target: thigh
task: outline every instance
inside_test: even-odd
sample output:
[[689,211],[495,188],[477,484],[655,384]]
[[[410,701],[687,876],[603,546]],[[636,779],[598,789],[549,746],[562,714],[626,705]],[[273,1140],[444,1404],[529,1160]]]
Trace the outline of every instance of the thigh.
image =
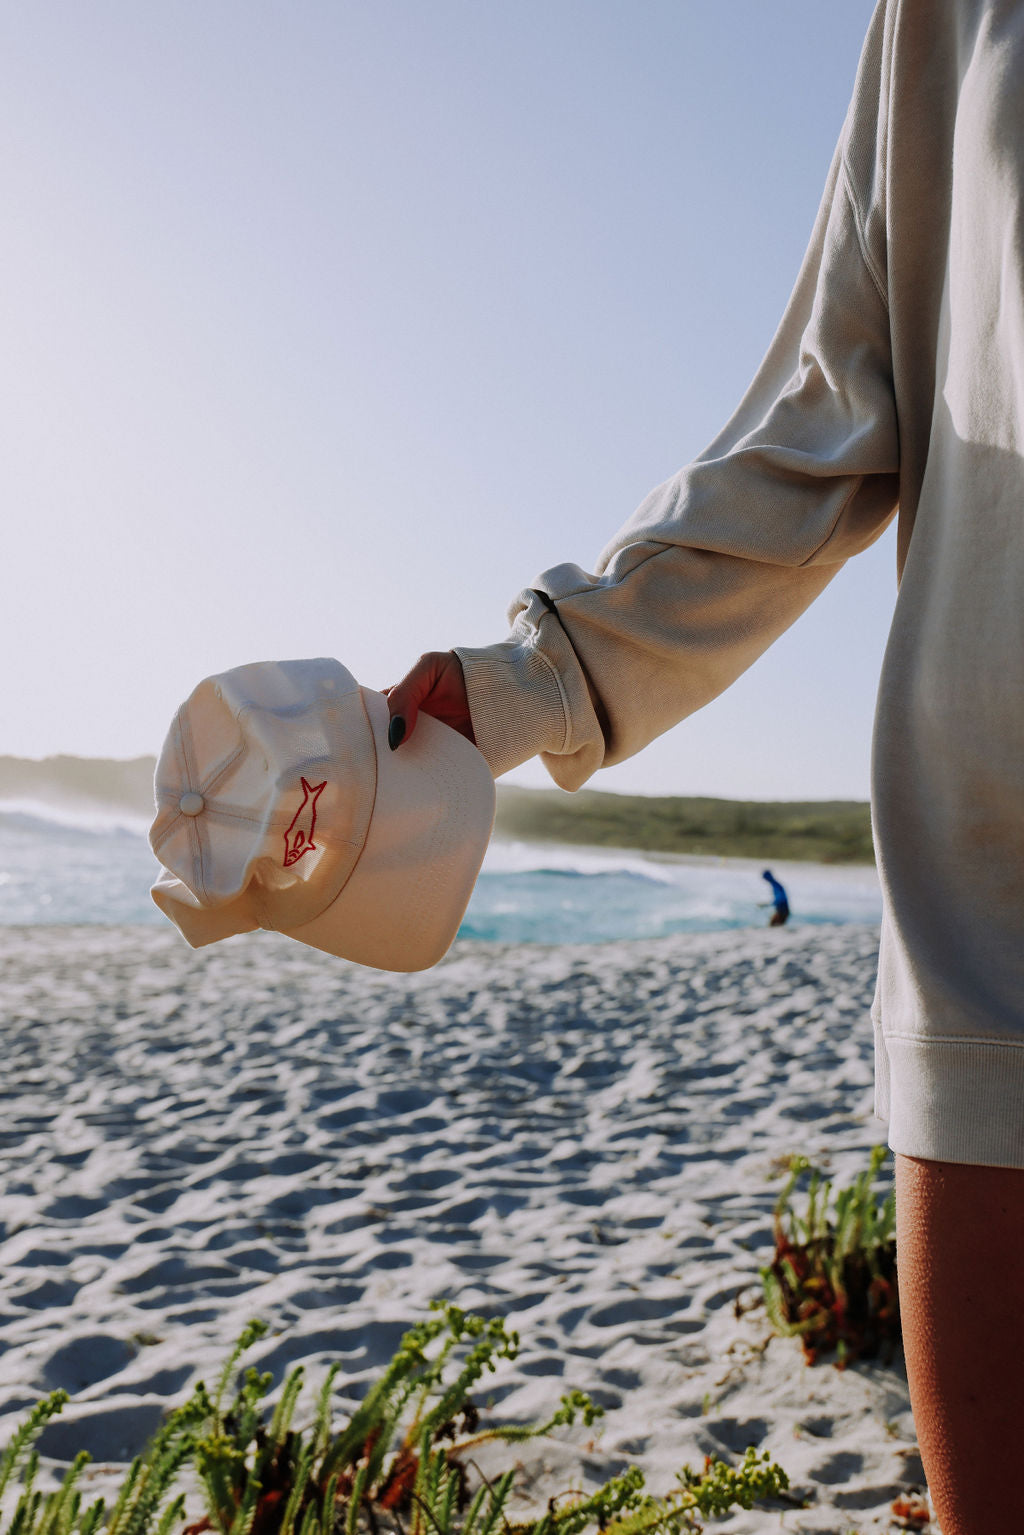
[[1020,1440],[1024,1432],[1024,1171],[919,1160],[896,1156],[898,1274],[904,1340],[913,1411],[927,1477],[944,1535],[989,1535],[1021,1518],[1019,1507],[1011,1513]]

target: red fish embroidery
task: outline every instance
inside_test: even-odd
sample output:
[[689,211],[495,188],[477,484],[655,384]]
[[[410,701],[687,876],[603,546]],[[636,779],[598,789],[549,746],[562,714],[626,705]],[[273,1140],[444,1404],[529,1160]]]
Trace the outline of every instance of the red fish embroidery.
[[284,835],[285,847],[284,866],[289,867],[307,852],[316,850],[314,840],[317,800],[325,787],[327,780],[316,786],[310,785],[303,776],[301,782],[304,793],[304,798]]

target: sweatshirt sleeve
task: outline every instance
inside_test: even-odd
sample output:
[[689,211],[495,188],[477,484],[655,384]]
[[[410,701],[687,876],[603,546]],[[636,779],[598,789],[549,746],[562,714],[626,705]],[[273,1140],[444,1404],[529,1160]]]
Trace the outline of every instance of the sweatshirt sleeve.
[[797,284],[768,355],[730,423],[696,460],[650,494],[602,553],[593,574],[567,563],[547,571],[511,605],[509,637],[492,647],[456,649],[463,665],[476,740],[496,777],[538,753],[558,785],[575,790],[599,767],[622,761],[724,690],[805,610],[849,557],[870,545],[887,526],[897,502],[899,452],[885,283],[884,212],[878,207],[882,28],[879,7],[862,57],[858,83]]

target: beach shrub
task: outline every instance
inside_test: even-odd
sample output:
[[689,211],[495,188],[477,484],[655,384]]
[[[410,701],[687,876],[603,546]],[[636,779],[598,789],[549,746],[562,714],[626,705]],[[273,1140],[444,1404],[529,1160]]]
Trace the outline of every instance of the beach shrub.
[[[760,1270],[767,1312],[774,1328],[783,1335],[800,1337],[808,1363],[835,1350],[838,1369],[855,1359],[884,1354],[889,1358],[901,1337],[896,1273],[895,1194],[892,1188],[880,1199],[874,1187],[888,1150],[884,1145],[872,1149],[869,1167],[848,1188],[837,1190],[802,1156],[791,1157],[789,1176],[776,1205],[774,1219],[775,1255],[771,1264]],[[809,1178],[802,1215],[792,1205],[796,1185],[806,1173]]]
[[[784,1470],[751,1448],[737,1468],[709,1457],[699,1473],[686,1465],[668,1494],[658,1499],[645,1492],[643,1473],[633,1465],[591,1493],[567,1492],[550,1497],[543,1512],[529,1519],[511,1512],[518,1465],[488,1479],[468,1457],[488,1440],[516,1444],[580,1422],[589,1426],[603,1413],[583,1392],[570,1391],[544,1422],[484,1424],[468,1393],[503,1358],[515,1358],[519,1338],[501,1319],[486,1319],[440,1303],[430,1318],[406,1332],[394,1357],[340,1430],[334,1427],[331,1402],[339,1367],[332,1367],[319,1391],[312,1423],[303,1430],[293,1426],[305,1374],[301,1365],[290,1371],[272,1411],[265,1403],[272,1377],[250,1367],[240,1374],[241,1357],[267,1329],[260,1321],[248,1325],[221,1372],[212,1397],[201,1383],[132,1464],[111,1509],[100,1499],[83,1509],[79,1482],[88,1454],[79,1454],[56,1490],[44,1496],[37,1487],[39,1464],[32,1439],[69,1399],[59,1391],[35,1406],[0,1461],[0,1535],[340,1535],[583,1535],[587,1530],[612,1535],[700,1532],[700,1519],[780,1494],[789,1486]],[[186,1492],[200,1493],[206,1512],[186,1525]],[[12,1510],[6,1491],[21,1491]]]

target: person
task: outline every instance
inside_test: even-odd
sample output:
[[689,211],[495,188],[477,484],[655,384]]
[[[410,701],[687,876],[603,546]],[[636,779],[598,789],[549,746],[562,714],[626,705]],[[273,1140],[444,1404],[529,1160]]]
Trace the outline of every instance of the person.
[[900,1298],[911,1399],[925,1470],[944,1535],[978,1535],[1008,1528],[1006,1475],[1024,1419],[1024,533],[1024,10],[1009,0],[879,0],[808,251],[773,344],[733,418],[703,454],[651,494],[605,549],[593,573],[566,563],[544,573],[513,602],[510,634],[491,646],[425,654],[389,694],[393,745],[412,733],[423,710],[473,738],[496,776],[538,753],[558,784],[576,789],[601,765],[619,762],[725,689],[898,514],[898,596],[879,685],[872,765],[873,817],[884,910],[875,1008],[876,1113],[888,1122],[895,1167]]
[[787,892],[780,882],[774,878],[770,870],[766,869],[761,877],[768,882],[772,892],[772,900],[764,904],[772,906],[772,914],[768,925],[774,927],[783,925],[788,921],[790,914]]

